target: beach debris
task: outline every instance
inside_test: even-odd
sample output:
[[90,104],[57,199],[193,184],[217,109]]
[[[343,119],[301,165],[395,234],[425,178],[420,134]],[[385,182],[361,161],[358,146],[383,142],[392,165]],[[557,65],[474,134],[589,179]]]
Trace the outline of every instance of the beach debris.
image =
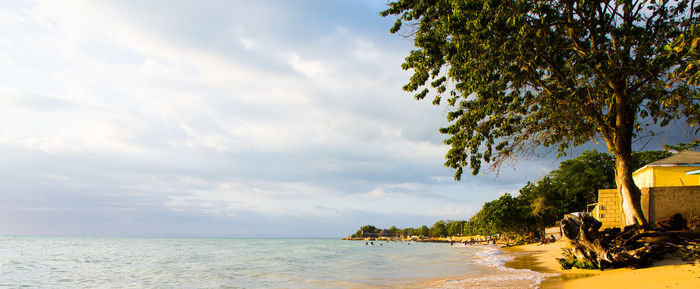
[[627,267],[641,268],[650,266],[655,260],[660,259],[667,254],[676,254],[686,259],[700,256],[697,245],[700,238],[700,232],[688,230],[687,221],[679,214],[670,218],[660,221],[656,228],[645,227],[638,225],[627,226],[622,230],[618,228],[611,228],[600,231],[601,223],[589,214],[567,215],[562,221],[562,229],[564,234],[569,240],[571,248],[564,249],[564,258],[558,260],[564,269],[574,267],[590,269],[597,269]]

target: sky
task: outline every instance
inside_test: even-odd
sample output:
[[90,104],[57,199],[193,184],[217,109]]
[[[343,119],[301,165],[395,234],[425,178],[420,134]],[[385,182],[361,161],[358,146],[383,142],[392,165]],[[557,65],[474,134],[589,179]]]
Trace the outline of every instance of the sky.
[[411,74],[399,67],[412,46],[411,40],[387,32],[395,19],[378,16],[386,1],[100,1],[0,1],[0,234],[40,235],[236,237],[343,237],[365,225],[411,227],[430,225],[439,220],[465,220],[478,211],[483,203],[506,193],[515,193],[528,181],[536,181],[558,166],[554,156],[519,161],[516,166],[502,168],[499,174],[465,175],[460,183],[453,180],[454,171],[442,166],[446,149],[437,128],[445,126],[446,107],[436,107],[401,90]]

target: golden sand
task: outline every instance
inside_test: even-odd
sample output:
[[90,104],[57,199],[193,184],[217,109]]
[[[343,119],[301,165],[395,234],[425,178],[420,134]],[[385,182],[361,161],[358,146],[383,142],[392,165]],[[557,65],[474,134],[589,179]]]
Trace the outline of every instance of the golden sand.
[[700,288],[700,264],[685,262],[675,257],[670,257],[664,260],[656,262],[653,267],[638,269],[620,268],[622,269],[594,270],[576,269],[562,270],[555,258],[561,258],[561,251],[569,242],[561,240],[551,244],[541,245],[533,244],[507,248],[506,250],[516,255],[516,260],[507,265],[511,267],[520,268],[526,267],[532,269],[547,272],[556,272],[562,274],[558,277],[553,277],[541,284],[541,288],[590,289],[606,288],[619,289],[629,288],[642,289],[675,288],[683,289]]

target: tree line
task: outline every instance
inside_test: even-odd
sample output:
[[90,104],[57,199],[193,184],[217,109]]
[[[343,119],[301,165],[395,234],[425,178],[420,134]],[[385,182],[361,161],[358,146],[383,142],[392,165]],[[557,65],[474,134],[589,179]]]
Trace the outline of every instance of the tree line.
[[[417,228],[398,228],[394,226],[387,229],[393,236],[415,236],[436,237],[502,234],[506,236],[527,236],[531,232],[540,235],[545,227],[552,226],[567,213],[586,211],[588,204],[596,203],[598,189],[615,189],[615,158],[610,154],[593,150],[587,150],[577,157],[561,162],[557,168],[536,182],[528,182],[521,188],[516,196],[506,193],[495,200],[485,203],[480,210],[468,220],[454,221],[438,221],[430,227],[424,225]],[[697,140],[690,144],[680,144],[676,146],[666,146],[664,151],[633,152],[631,166],[636,170],[651,162],[671,156],[674,150],[678,151],[699,146]],[[352,237],[361,237],[363,233],[379,233],[381,229],[371,225],[367,225],[360,228]]]

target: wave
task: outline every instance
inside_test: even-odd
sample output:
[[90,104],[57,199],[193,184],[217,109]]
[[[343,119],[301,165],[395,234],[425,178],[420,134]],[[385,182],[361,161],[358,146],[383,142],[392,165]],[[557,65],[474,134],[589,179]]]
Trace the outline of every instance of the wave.
[[470,276],[462,278],[438,281],[430,286],[434,288],[454,289],[461,288],[539,288],[539,285],[548,277],[558,276],[560,274],[538,272],[528,269],[515,269],[506,267],[505,264],[515,258],[512,254],[505,253],[496,246],[477,246],[482,250],[475,254],[474,262],[492,269],[478,276]]

